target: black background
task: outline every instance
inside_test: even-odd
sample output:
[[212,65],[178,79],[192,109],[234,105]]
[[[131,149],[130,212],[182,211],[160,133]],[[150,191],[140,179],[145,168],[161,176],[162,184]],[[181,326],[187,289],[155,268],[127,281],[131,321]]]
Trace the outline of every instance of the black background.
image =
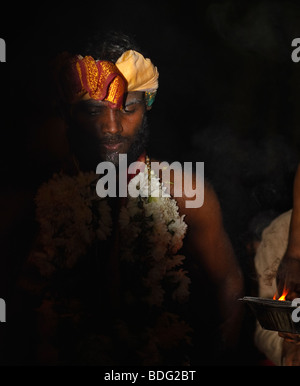
[[[238,0],[210,1],[128,1],[95,2],[74,2],[69,5],[56,5],[46,2],[9,5],[1,14],[0,35],[6,42],[6,63],[0,63],[1,101],[1,201],[3,248],[10,262],[7,269],[14,275],[11,261],[20,262],[30,244],[30,222],[25,223],[32,210],[32,198],[38,185],[59,169],[64,153],[61,128],[54,123],[48,71],[48,63],[59,52],[80,47],[81,41],[96,29],[117,29],[134,35],[138,43],[158,68],[160,74],[158,94],[149,118],[152,132],[150,147],[151,153],[165,160],[205,161],[205,177],[213,184],[219,196],[224,215],[224,222],[251,288],[252,280],[251,262],[245,250],[250,221],[260,213],[272,210],[275,215],[292,208],[292,184],[299,156],[300,134],[299,122],[300,106],[300,64],[292,61],[292,40],[300,36],[300,6],[297,1]],[[12,277],[4,274],[6,285]],[[4,297],[8,287],[3,285]]]
[[[59,140],[59,130],[44,123],[52,113],[49,86],[48,63],[59,52],[80,47],[80,42],[93,31],[99,29],[118,29],[133,34],[142,48],[157,66],[160,73],[160,88],[150,119],[152,132],[151,149],[165,159],[206,161],[206,176],[216,180],[217,185],[230,184],[225,190],[236,191],[241,183],[244,187],[265,192],[254,192],[256,204],[252,211],[274,205],[281,211],[290,205],[288,201],[291,178],[297,161],[300,136],[298,127],[299,79],[300,64],[291,61],[291,41],[300,35],[300,7],[296,1],[232,1],[172,2],[101,2],[90,4],[54,5],[41,3],[33,5],[23,3],[15,7],[9,7],[4,13],[4,25],[0,29],[1,37],[6,40],[7,62],[2,64],[0,73],[1,79],[2,154],[3,158],[2,165],[9,175],[21,169],[26,183],[32,178],[42,179],[58,167],[63,150]],[[257,186],[264,180],[271,184],[265,189]],[[223,179],[220,184],[217,177]]]

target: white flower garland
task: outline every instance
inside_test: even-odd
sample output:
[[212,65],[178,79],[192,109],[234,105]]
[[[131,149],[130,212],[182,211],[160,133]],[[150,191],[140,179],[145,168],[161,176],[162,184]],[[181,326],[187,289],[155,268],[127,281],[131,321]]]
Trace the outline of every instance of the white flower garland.
[[[176,254],[182,246],[187,227],[183,216],[179,216],[177,202],[169,196],[152,170],[151,173],[150,196],[148,192],[148,172],[147,168],[136,176],[128,183],[139,187],[140,195],[134,198],[129,196],[126,205],[121,208],[119,220],[121,232],[121,259],[125,262],[135,262],[141,259],[147,263],[148,272],[143,281],[145,286],[150,289],[150,295],[144,300],[151,304],[160,306],[164,298],[163,280],[167,279],[174,287],[172,295],[173,300],[182,302],[188,299],[190,281],[182,267],[185,256]],[[40,226],[39,248],[30,257],[30,261],[39,267],[41,275],[50,276],[57,268],[72,268],[80,257],[84,256],[91,244],[96,240],[105,240],[110,236],[112,229],[112,220],[109,206],[106,199],[102,199],[97,196],[95,188],[97,180],[97,175],[92,173],[79,173],[76,177],[71,177],[62,173],[56,175],[39,189],[36,198],[37,211],[36,216]],[[140,251],[137,246],[142,239],[144,255],[140,257]]]
[[[120,223],[123,237],[124,251],[122,258],[131,261],[142,259],[148,263],[149,269],[148,273],[144,280],[145,286],[149,288],[151,292],[146,300],[153,305],[161,306],[164,296],[164,291],[161,283],[164,278],[177,285],[177,288],[172,293],[173,300],[182,302],[187,300],[189,293],[188,288],[191,280],[186,276],[186,272],[179,268],[182,265],[185,258],[183,255],[175,255],[182,246],[187,227],[184,221],[184,216],[179,216],[178,207],[175,200],[170,197],[166,192],[166,188],[161,184],[158,177],[151,170],[151,183],[149,183],[148,174],[147,168],[136,176],[130,181],[129,185],[138,186],[140,194],[137,198],[129,197],[126,206],[122,207],[120,215]],[[135,251],[136,240],[140,236],[141,232],[145,233],[143,239],[146,244],[146,256],[140,256],[140,251]]]

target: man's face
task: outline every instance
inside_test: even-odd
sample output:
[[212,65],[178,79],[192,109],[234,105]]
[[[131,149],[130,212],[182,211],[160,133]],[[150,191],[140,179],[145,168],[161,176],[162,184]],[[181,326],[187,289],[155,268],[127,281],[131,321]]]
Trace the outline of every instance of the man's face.
[[104,161],[110,161],[117,165],[120,153],[128,155],[128,162],[134,162],[145,148],[146,126],[146,118],[145,114],[146,110],[144,96],[144,92],[130,92],[125,96],[124,107],[120,110],[110,108],[108,102],[104,101],[98,101],[91,99],[81,101],[74,105],[71,114],[71,122],[68,134],[72,150],[79,161],[79,165],[82,170],[95,170],[99,162]]

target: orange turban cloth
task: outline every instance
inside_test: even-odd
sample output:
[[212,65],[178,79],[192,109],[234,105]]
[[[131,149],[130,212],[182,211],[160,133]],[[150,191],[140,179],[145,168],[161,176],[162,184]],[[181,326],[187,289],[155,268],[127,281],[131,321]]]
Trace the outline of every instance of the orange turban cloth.
[[91,99],[108,101],[112,108],[122,108],[124,93],[127,91],[141,91],[145,92],[147,105],[150,106],[153,102],[158,86],[158,72],[156,67],[152,64],[150,59],[146,59],[139,53],[132,50],[128,50],[117,60],[116,64],[108,61],[95,60],[90,56],[83,57],[79,55],[74,57],[69,56],[66,54],[62,57],[63,65],[60,66],[60,72],[58,81],[60,85],[60,90],[64,97],[70,104],[82,99]]

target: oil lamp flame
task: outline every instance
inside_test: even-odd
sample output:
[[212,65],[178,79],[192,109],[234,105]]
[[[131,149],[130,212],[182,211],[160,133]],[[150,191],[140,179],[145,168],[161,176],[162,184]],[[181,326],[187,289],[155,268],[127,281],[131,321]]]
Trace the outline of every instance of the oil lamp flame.
[[[281,301],[285,301],[286,299],[287,293],[288,295],[288,291],[285,287],[282,294],[277,300]],[[278,294],[275,294],[273,298],[273,300],[276,300],[276,295]]]

